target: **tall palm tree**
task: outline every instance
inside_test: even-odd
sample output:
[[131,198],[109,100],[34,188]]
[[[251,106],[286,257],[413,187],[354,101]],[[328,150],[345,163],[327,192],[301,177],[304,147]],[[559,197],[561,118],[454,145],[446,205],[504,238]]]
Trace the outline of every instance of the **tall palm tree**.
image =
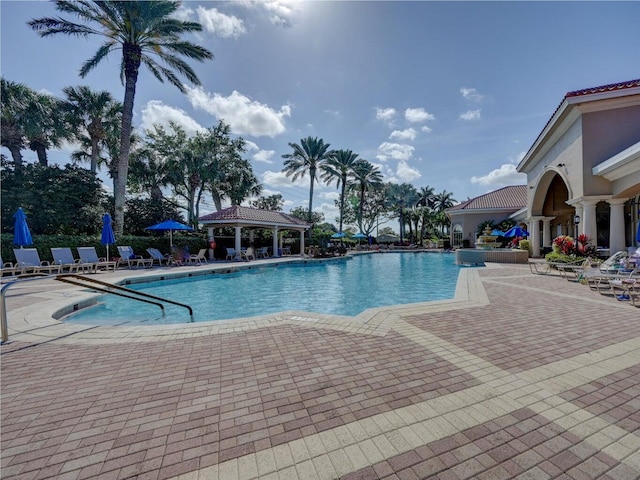
[[344,204],[347,188],[349,181],[353,176],[353,168],[359,156],[350,150],[341,150],[333,151],[326,164],[322,166],[323,173],[322,178],[327,184],[331,184],[333,180],[336,180],[336,186],[341,189],[340,198],[339,227],[339,232],[343,232],[343,224]]
[[0,134],[1,145],[9,150],[11,154],[16,172],[22,171],[23,160],[22,151],[26,146],[24,119],[28,104],[34,92],[25,85],[7,80],[1,77],[1,136]]
[[285,172],[287,177],[291,176],[294,182],[299,178],[303,178],[308,172],[310,179],[310,187],[308,213],[308,222],[312,224],[312,208],[314,184],[317,179],[317,170],[325,164],[331,153],[329,150],[330,144],[325,144],[322,139],[308,137],[305,139],[301,139],[300,145],[293,143],[288,144],[293,149],[293,153],[281,155],[285,159],[283,172]]
[[63,108],[67,117],[67,121],[74,129],[77,140],[82,141],[88,137],[90,160],[90,171],[96,174],[101,150],[109,129],[120,128],[120,117],[123,105],[116,101],[108,91],[93,91],[87,86],[79,86],[63,88],[63,92],[66,96],[66,101],[63,102]]
[[438,213],[438,222],[441,227],[441,232],[443,236],[445,232],[445,227],[450,223],[448,218],[444,212],[448,208],[454,206],[457,201],[452,198],[453,193],[443,190],[443,192],[435,195],[434,204],[436,209]]
[[425,207],[429,207],[433,208],[434,204],[435,196],[434,188],[427,185],[428,186],[421,187],[418,193],[419,199],[418,197],[417,205]]
[[359,192],[358,225],[361,232],[363,231],[362,218],[366,192],[372,187],[381,185],[383,177],[378,167],[376,167],[366,160],[364,159],[358,159],[353,166],[353,176],[355,185]]
[[29,25],[43,37],[56,34],[79,36],[99,35],[104,37],[105,41],[92,58],[88,59],[81,67],[80,74],[83,78],[114,50],[122,50],[121,74],[125,87],[120,144],[114,191],[115,209],[114,221],[117,235],[121,235],[123,230],[125,199],[129,160],[130,141],[135,93],[140,66],[144,64],[160,82],[167,80],[184,93],[185,89],[175,72],[197,85],[201,84],[192,68],[183,60],[182,56],[201,61],[213,58],[213,54],[202,47],[180,39],[181,34],[202,31],[200,23],[178,20],[174,15],[180,6],[181,2],[167,0],[145,1],[92,1],[86,0],[71,1],[55,0],[56,10],[79,17],[85,24],[75,23],[65,19],[46,17],[30,21]]

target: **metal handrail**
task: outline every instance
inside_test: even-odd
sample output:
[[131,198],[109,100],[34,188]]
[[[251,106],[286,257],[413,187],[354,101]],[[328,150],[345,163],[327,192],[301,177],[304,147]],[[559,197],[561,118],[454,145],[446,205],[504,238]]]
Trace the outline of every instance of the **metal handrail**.
[[[73,274],[59,274],[55,279],[62,282],[82,286],[87,286],[85,282],[97,284],[107,288],[102,288],[91,286],[91,288],[104,292],[160,306],[163,316],[165,315],[164,306],[158,302],[163,302],[186,308],[189,312],[191,321],[193,322],[193,309],[189,305],[142,292],[118,285],[79,275]],[[157,302],[147,300],[147,298],[159,301]],[[112,291],[112,289],[117,291]]]
[[9,288],[17,283],[22,283],[28,281],[38,280],[52,277],[52,275],[41,273],[33,273],[29,274],[22,274],[14,280],[4,284],[0,290],[0,331],[1,343],[5,343],[8,342],[8,330],[6,306],[6,302],[5,298],[6,292]]

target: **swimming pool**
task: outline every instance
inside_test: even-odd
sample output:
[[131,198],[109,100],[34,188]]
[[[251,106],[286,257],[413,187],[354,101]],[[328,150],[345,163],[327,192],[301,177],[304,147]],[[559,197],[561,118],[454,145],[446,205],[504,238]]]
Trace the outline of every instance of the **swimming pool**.
[[[454,298],[459,269],[452,255],[444,253],[408,252],[398,253],[390,252],[385,254],[357,255],[352,258],[320,263],[312,262],[260,267],[233,273],[206,275],[128,285],[133,289],[190,305],[194,309],[194,321],[219,320],[254,316],[293,310],[354,316],[370,308]],[[169,305],[163,318],[158,307],[110,295],[103,295],[96,306],[78,312],[66,318],[68,322],[87,324],[161,324],[190,322],[186,309]]]

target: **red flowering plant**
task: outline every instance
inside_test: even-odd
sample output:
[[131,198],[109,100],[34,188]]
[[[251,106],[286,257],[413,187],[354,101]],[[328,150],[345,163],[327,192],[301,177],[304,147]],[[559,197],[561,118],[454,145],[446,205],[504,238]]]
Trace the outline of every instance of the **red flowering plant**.
[[596,247],[591,245],[589,239],[586,235],[582,234],[575,239],[573,237],[566,235],[562,235],[553,239],[553,251],[545,256],[546,260],[552,262],[573,262],[580,258],[584,258],[592,256],[596,257]]

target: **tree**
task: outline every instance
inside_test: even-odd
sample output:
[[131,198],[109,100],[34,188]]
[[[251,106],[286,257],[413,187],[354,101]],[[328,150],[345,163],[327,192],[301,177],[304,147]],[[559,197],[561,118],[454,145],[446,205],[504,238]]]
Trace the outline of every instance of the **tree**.
[[438,223],[441,227],[441,232],[444,236],[445,228],[451,223],[449,219],[444,212],[448,208],[453,207],[457,201],[452,198],[452,193],[445,190],[444,191],[435,195],[434,202],[434,206],[438,214]]
[[307,221],[312,224],[312,211],[314,183],[317,179],[317,171],[327,160],[331,152],[328,150],[331,144],[325,144],[322,139],[308,137],[305,139],[301,139],[300,145],[293,143],[287,144],[293,149],[293,153],[281,155],[285,159],[283,172],[285,172],[287,177],[292,176],[293,183],[299,178],[304,178],[308,172],[310,179],[310,189],[308,207],[308,216]]
[[257,199],[250,202],[251,206],[260,209],[274,211],[282,211],[284,204],[284,199],[282,195],[278,193],[279,194],[273,194],[267,197],[263,197],[261,196]]
[[359,193],[359,201],[360,199],[358,218],[358,226],[361,232],[363,231],[363,211],[366,192],[371,188],[382,184],[382,174],[379,169],[366,160],[360,159],[355,162],[353,169],[354,182]]
[[[77,87],[64,87],[63,91],[67,97],[62,106],[67,122],[73,129],[75,139],[81,143],[88,146],[90,165],[90,171],[96,174],[101,151],[110,132],[119,131],[121,126],[122,104],[116,101],[108,91],[93,91],[87,86],[79,86]],[[75,155],[75,159],[83,159],[83,152]]]
[[330,185],[334,179],[336,182],[336,186],[341,189],[339,211],[339,231],[343,232],[343,220],[345,197],[349,181],[353,176],[353,170],[359,156],[350,150],[336,150],[328,157],[328,161],[323,167],[323,174],[322,178]]
[[[300,206],[291,210],[289,213],[291,215],[302,220],[309,222],[312,224],[319,224],[324,222],[324,214],[320,212],[313,212],[310,214],[308,209],[304,207]],[[311,220],[308,219],[311,218]]]
[[1,126],[1,133],[0,137],[2,146],[7,148],[11,154],[17,174],[22,170],[23,160],[22,151],[26,146],[24,119],[26,112],[29,99],[32,95],[32,91],[25,85],[9,81],[1,78],[1,105],[2,109]]
[[387,184],[389,208],[398,212],[400,231],[400,242],[404,241],[405,220],[405,214],[407,209],[415,205],[419,197],[417,190],[413,185],[406,183],[401,184]]
[[181,91],[186,91],[175,71],[197,86],[201,83],[192,69],[180,56],[202,61],[213,58],[212,53],[202,47],[180,39],[181,34],[202,31],[200,23],[183,21],[174,17],[181,3],[167,0],[145,1],[111,1],[91,2],[87,0],[71,1],[55,0],[56,10],[80,17],[86,24],[73,23],[67,19],[46,17],[30,21],[29,25],[43,37],[56,34],[79,36],[99,35],[105,37],[105,41],[95,54],[82,65],[79,75],[83,78],[101,62],[112,51],[122,49],[121,76],[125,86],[120,144],[114,191],[115,208],[114,219],[116,235],[121,235],[123,230],[126,187],[128,174],[130,143],[135,93],[140,66],[144,64],[160,82],[167,80]]

